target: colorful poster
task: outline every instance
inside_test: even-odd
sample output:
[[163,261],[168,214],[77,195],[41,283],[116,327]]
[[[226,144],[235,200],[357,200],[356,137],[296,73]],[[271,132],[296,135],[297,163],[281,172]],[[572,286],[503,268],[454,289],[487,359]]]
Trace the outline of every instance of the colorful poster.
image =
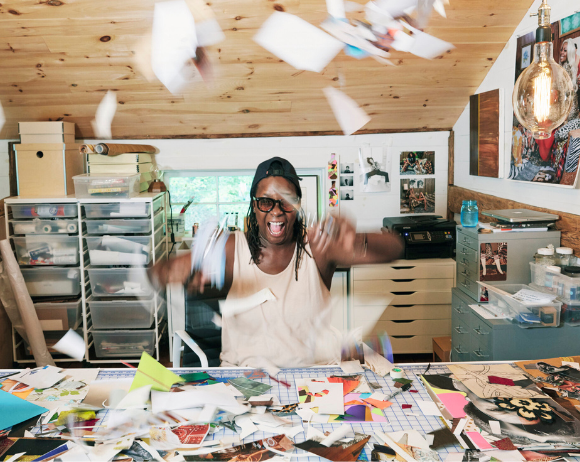
[[400,153],[400,157],[399,161],[400,167],[400,175],[433,175],[435,167],[435,151],[405,151]]
[[507,242],[501,243],[484,243],[480,244],[480,281],[506,281],[507,277],[507,263],[508,253]]
[[435,178],[418,178],[416,179],[400,179],[400,214],[410,214],[435,213]]

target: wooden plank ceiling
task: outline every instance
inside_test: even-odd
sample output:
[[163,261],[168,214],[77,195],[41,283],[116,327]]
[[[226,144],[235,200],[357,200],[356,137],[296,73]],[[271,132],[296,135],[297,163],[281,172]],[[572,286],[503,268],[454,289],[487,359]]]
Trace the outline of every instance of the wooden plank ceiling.
[[[9,0],[0,4],[0,97],[7,121],[0,134],[0,139],[17,138],[17,121],[64,120],[77,123],[77,138],[93,138],[91,123],[97,106],[107,90],[116,91],[119,104],[112,128],[113,138],[142,138],[248,136],[288,134],[338,133],[339,127],[321,90],[328,84],[341,89],[359,103],[373,119],[360,132],[440,130],[451,128],[530,6],[533,0],[450,0],[446,19],[434,14],[426,31],[455,45],[456,49],[434,60],[424,60],[405,53],[393,53],[392,58],[397,67],[385,66],[369,58],[360,61],[340,53],[322,73],[298,71],[257,45],[251,38],[274,9],[295,14],[317,26],[327,16],[325,0],[208,0],[227,39],[208,51],[217,77],[213,84],[195,83],[179,96],[173,95],[157,81],[150,82],[136,70],[135,58],[139,45],[151,30],[154,0]],[[363,0],[359,0],[362,9],[348,16],[363,18]]]

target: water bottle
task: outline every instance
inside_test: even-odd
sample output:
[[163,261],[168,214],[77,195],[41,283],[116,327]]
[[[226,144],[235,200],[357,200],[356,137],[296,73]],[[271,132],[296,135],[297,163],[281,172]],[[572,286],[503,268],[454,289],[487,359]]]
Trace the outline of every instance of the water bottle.
[[461,215],[461,223],[463,227],[476,227],[478,223],[478,209],[477,202],[473,200],[465,200],[462,202]]

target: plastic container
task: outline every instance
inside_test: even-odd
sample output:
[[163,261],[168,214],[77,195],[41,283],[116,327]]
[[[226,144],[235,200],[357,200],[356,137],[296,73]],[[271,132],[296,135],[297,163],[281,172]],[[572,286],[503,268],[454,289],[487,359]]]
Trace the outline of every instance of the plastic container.
[[503,312],[507,311],[512,318],[512,321],[520,327],[525,328],[558,327],[560,323],[560,319],[562,302],[556,300],[548,303],[535,304],[522,302],[513,298],[514,294],[523,289],[536,290],[532,287],[521,284],[485,283],[479,283],[488,289],[489,299],[489,304],[495,305],[499,311]]
[[157,213],[154,218],[154,230],[156,230],[163,224],[165,220],[165,216],[163,211],[161,211]]
[[14,204],[10,204],[13,218],[17,219],[40,218],[70,218],[79,216],[77,206],[74,202],[73,204],[42,204],[38,205],[34,204],[18,205]]
[[30,295],[39,297],[44,296],[74,296],[79,295],[81,291],[80,276],[80,268],[69,268],[48,267],[44,268],[20,268]]
[[580,326],[580,301],[565,303],[562,306],[562,319],[565,324],[573,326]]
[[89,267],[87,270],[89,275],[89,279],[93,295],[96,297],[129,297],[133,296],[148,297],[153,295],[153,289],[148,279],[145,268],[93,268]]
[[87,236],[85,238],[89,252],[90,264],[99,266],[106,265],[147,265],[151,260],[151,237],[145,236],[113,236],[91,237]]
[[556,248],[556,264],[560,266],[569,266],[570,264],[573,253],[573,249],[566,247],[558,247],[560,248]]
[[127,198],[139,195],[140,186],[139,179],[141,174],[124,175],[96,174],[85,174],[73,176],[76,198],[105,198],[109,197],[120,198]]
[[155,349],[155,329],[150,330],[144,330],[134,331],[128,330],[106,331],[92,331],[94,341],[95,353],[98,358],[121,357],[140,357],[144,351],[153,356]]
[[11,221],[11,223],[13,234],[19,235],[40,234],[78,234],[78,222],[75,220],[46,220],[34,219],[36,220],[20,221]]
[[95,204],[83,204],[85,211],[86,218],[112,218],[116,217],[123,218],[128,218],[150,217],[151,205],[152,204],[144,202],[115,202],[117,203]]
[[546,266],[545,268],[544,287],[548,292],[558,294],[558,288],[560,284],[560,279],[561,271],[560,267],[556,266]]
[[460,219],[462,227],[476,227],[478,223],[478,209],[477,202],[473,200],[465,200],[462,202],[461,215]]
[[[560,300],[566,303],[580,303],[580,267],[564,267],[559,274],[552,268],[530,263],[532,279],[534,282],[537,277],[538,273],[546,273],[545,281],[543,285],[539,285],[535,283],[531,284],[534,289],[539,289],[547,292],[556,294]],[[548,287],[547,282],[551,276],[552,284]],[[549,273],[553,273],[550,277]]]
[[164,227],[161,228],[155,232],[154,236],[154,240],[155,246],[160,245],[158,244],[162,241],[165,241],[166,239]]
[[[59,352],[52,347],[69,331],[44,331],[44,336],[48,350],[51,355],[56,358],[67,358],[69,357]],[[32,350],[27,341],[23,339],[23,345],[24,355],[28,357],[33,357]],[[76,329],[77,334],[82,338],[84,334],[82,328],[78,328],[80,329]]]
[[75,236],[67,236],[49,235],[41,236],[33,235],[22,237],[12,237],[15,247],[16,254],[19,265],[27,265],[31,266],[46,265],[74,265],[79,263],[79,238]]
[[82,322],[82,303],[80,299],[74,302],[58,303],[35,303],[34,306],[41,325],[44,331],[68,331],[70,328],[76,330]]
[[94,329],[150,328],[154,320],[155,304],[155,299],[148,300],[122,299],[110,301],[100,301],[91,296],[87,301],[91,314]]
[[85,221],[87,228],[87,234],[95,235],[116,234],[149,234],[151,231],[151,219],[119,219],[117,220],[89,220]]
[[535,263],[545,266],[552,266],[556,264],[556,259],[554,254],[554,250],[551,248],[540,248],[534,256]]

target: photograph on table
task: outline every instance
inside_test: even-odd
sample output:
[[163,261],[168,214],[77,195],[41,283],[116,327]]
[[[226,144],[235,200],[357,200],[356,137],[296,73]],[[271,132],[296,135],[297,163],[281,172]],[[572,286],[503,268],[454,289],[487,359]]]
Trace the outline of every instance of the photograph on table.
[[508,251],[507,242],[503,242],[501,243],[484,243],[480,244],[480,281],[507,281],[507,265]]
[[435,213],[435,178],[418,178],[416,179],[400,179],[400,213],[403,214]]
[[354,176],[352,175],[341,175],[340,182],[340,186],[351,187],[354,185]]
[[354,163],[352,162],[348,163],[345,163],[341,164],[340,173],[343,174],[353,174],[354,172]]
[[[519,181],[547,183],[567,187],[575,187],[577,181],[578,167],[578,162],[580,155],[580,129],[579,106],[578,102],[580,90],[580,30],[568,27],[560,33],[560,23],[572,23],[575,18],[569,17],[552,24],[554,58],[566,71],[572,80],[573,84],[573,99],[571,111],[567,119],[552,134],[550,138],[542,140],[534,140],[531,132],[523,127],[513,114],[513,119],[509,179]],[[532,62],[536,35],[532,32],[517,39],[516,52],[516,69],[515,78],[516,82],[520,75]]]
[[354,200],[354,189],[350,188],[341,188],[340,192],[340,196],[341,200],[350,201],[350,200]]
[[435,160],[435,151],[404,151],[400,153],[399,167],[400,175],[430,175],[434,174]]
[[360,175],[359,182],[361,192],[390,192],[391,186],[389,171],[391,162],[390,157],[387,153],[387,148],[381,147],[366,147],[359,149],[359,159]]

